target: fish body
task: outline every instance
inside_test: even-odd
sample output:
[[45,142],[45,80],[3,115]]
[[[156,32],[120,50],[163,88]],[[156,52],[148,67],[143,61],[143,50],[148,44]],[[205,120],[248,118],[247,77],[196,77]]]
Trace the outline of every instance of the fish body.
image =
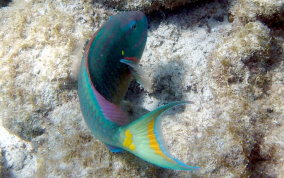
[[86,47],[83,59],[81,63],[78,79],[78,92],[81,110],[84,117],[85,121],[95,137],[105,143],[113,152],[124,150],[128,151],[145,160],[153,164],[166,168],[185,170],[191,170],[196,168],[185,164],[171,157],[164,148],[159,131],[159,115],[165,111],[177,105],[187,103],[185,102],[176,102],[160,107],[153,111],[130,123],[126,114],[121,110],[119,106],[135,73],[135,69],[141,57],[146,44],[148,23],[145,15],[141,12],[132,11],[122,13],[111,17],[93,36]]
[[134,12],[128,12],[126,13],[122,13],[111,17],[100,29],[95,35],[89,47],[89,51],[88,60],[91,79],[97,90],[109,101],[116,104],[120,104],[128,88],[131,77],[130,71],[128,66],[119,61],[126,56],[130,56],[138,60],[141,58],[146,43],[147,35],[147,30],[148,26],[146,17],[142,13]]

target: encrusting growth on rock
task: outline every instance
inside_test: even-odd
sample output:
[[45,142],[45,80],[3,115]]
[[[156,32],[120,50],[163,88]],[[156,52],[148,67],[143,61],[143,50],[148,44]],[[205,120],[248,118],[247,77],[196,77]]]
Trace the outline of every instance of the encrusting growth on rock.
[[284,1],[282,0],[240,0],[236,1],[233,1],[233,7],[230,9],[231,13],[238,17],[242,22],[246,23],[250,21],[254,21],[260,18],[270,19],[271,20],[276,16],[282,16],[282,20],[283,19],[284,7]]

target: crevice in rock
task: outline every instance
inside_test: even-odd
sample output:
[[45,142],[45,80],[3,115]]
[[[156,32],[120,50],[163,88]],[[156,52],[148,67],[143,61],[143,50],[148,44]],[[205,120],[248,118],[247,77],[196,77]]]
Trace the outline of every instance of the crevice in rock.
[[228,10],[228,6],[229,4],[228,0],[204,0],[200,1],[188,3],[187,3],[181,6],[177,6],[174,8],[168,9],[170,8],[160,7],[155,9],[151,11],[145,11],[145,13],[150,21],[157,20],[162,20],[167,18],[181,13],[185,11],[189,11],[200,8],[206,4],[213,3],[218,3],[224,6],[225,7],[223,8]]
[[273,148],[271,148],[270,153],[270,155],[262,155],[260,146],[263,141],[263,137],[258,137],[257,141],[253,146],[251,151],[248,156],[248,161],[249,161],[247,165],[247,176],[251,178],[264,177],[271,177],[270,175],[266,173],[261,171],[261,169],[259,169],[259,165],[263,163],[264,162],[273,162],[274,160],[273,155],[275,151]]
[[284,30],[284,12],[280,13],[276,13],[274,14],[270,17],[269,18],[261,16],[258,16],[257,19],[261,21],[269,27],[270,29],[275,30]]
[[3,7],[8,6],[9,3],[13,1],[11,0],[0,0],[0,7]]

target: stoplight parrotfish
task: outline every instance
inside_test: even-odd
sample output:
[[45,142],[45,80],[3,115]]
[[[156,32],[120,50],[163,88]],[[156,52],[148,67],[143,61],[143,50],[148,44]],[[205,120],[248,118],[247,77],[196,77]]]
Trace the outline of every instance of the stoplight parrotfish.
[[87,44],[83,58],[81,62],[78,79],[78,92],[81,110],[85,121],[95,137],[107,145],[111,151],[118,152],[125,150],[130,152],[148,162],[164,168],[180,170],[193,170],[199,167],[189,166],[174,158],[166,151],[160,133],[160,114],[173,107],[182,104],[188,103],[183,101],[171,103],[158,108],[146,114],[140,118],[130,123],[126,113],[120,109],[120,105],[133,77],[141,81],[139,75],[138,64],[144,50],[147,38],[147,31],[148,25],[146,16],[141,12],[136,12],[126,12],[110,17],[108,21],[94,34]]

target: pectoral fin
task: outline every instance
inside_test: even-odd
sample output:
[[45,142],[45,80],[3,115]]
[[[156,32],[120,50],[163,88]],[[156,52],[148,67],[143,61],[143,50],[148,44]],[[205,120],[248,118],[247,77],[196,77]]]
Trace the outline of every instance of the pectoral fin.
[[129,66],[131,70],[133,76],[136,81],[144,88],[148,91],[151,91],[151,85],[149,81],[145,75],[145,74],[141,69],[141,68],[138,64],[136,60],[133,60],[133,58],[123,58],[125,59],[121,59],[120,62],[125,64]]

